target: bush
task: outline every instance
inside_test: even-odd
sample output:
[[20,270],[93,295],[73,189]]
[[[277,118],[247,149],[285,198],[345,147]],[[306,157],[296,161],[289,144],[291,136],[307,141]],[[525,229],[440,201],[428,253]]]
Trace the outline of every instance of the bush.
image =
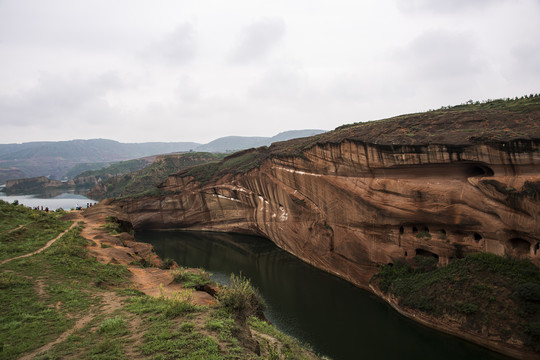
[[191,288],[200,289],[207,285],[211,284],[210,275],[209,273],[201,269],[190,269],[180,268],[178,269],[171,270],[175,282],[181,283],[187,288]]
[[513,295],[514,296],[526,301],[536,302],[540,302],[540,285],[533,283],[523,283],[525,284],[518,285]]
[[262,298],[256,289],[252,285],[250,280],[242,276],[243,275],[238,276],[231,274],[228,287],[221,290],[218,297],[222,305],[230,310],[241,320],[246,320],[250,315],[261,316],[263,311],[267,308]]
[[127,326],[125,321],[123,317],[119,316],[114,316],[116,317],[106,319],[102,322],[98,329],[98,333],[106,333],[110,335],[114,334],[121,335],[127,333]]
[[476,313],[478,310],[478,306],[475,304],[467,302],[463,303],[464,302],[456,302],[456,308],[458,311],[467,315],[470,315]]

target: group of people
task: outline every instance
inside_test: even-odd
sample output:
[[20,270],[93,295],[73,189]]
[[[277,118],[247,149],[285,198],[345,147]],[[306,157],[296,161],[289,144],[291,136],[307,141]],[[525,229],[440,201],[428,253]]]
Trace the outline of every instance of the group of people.
[[[95,205],[97,203],[87,203],[86,206],[86,208],[89,208]],[[83,207],[78,204],[77,205],[75,209],[78,210],[83,210]]]
[[[40,206],[36,206],[32,208],[35,210],[39,210],[43,211],[48,212],[50,211],[48,207]],[[78,204],[77,204],[75,208],[75,210],[83,210],[84,208],[84,207]],[[86,208],[89,208],[97,204],[98,203],[86,203]]]
[[49,212],[49,208],[47,207],[44,208],[43,206],[39,207],[41,206],[37,206],[32,209],[37,210],[39,210],[47,212]]

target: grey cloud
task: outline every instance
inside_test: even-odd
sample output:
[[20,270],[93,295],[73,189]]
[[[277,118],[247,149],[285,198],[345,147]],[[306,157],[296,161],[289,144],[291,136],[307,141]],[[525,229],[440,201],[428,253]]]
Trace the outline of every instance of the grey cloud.
[[254,100],[261,100],[267,102],[274,102],[291,106],[300,105],[302,102],[314,100],[317,96],[316,86],[312,83],[304,71],[292,67],[282,66],[280,67],[272,68],[264,72],[262,76],[248,88],[248,96]]
[[0,116],[4,125],[17,126],[22,127],[39,124],[54,127],[66,125],[73,121],[84,121],[94,123],[106,122],[111,119],[111,109],[105,98],[107,91],[122,87],[122,82],[116,75],[109,73],[90,79],[85,79],[74,77],[64,77],[45,74],[41,76],[37,84],[32,88],[17,94],[0,96]]
[[165,36],[160,40],[156,42],[147,49],[146,57],[155,58],[162,60],[170,64],[182,65],[188,63],[194,59],[197,51],[196,32],[192,24],[188,23],[184,23],[177,26],[175,30]]
[[285,24],[283,19],[264,19],[247,26],[242,32],[240,40],[232,55],[232,61],[239,63],[245,63],[262,59],[267,56],[272,49],[276,46],[283,37],[285,33]]
[[508,0],[454,0],[450,1],[432,0],[397,0],[397,6],[401,11],[405,12],[428,11],[438,13],[455,13],[477,9],[479,10],[484,9],[495,4],[510,1]]
[[535,84],[536,89],[540,79],[540,45],[537,43],[529,43],[516,46],[511,50],[512,60],[513,60],[509,66],[509,68],[506,72],[515,80],[520,80],[518,81]]
[[464,34],[457,34],[439,30],[434,30],[425,33],[413,40],[408,47],[397,52],[394,60],[402,65],[404,70],[411,73],[416,79],[420,79],[436,81],[444,79],[449,80],[461,78],[465,76],[476,75],[482,71],[482,64],[478,58],[477,53],[477,49],[471,38]]

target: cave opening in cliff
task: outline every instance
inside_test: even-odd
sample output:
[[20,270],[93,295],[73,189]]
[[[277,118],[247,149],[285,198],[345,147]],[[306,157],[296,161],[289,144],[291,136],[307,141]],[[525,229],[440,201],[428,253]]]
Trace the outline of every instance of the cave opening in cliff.
[[404,234],[404,227],[402,226],[400,226],[399,231],[400,234]]
[[440,257],[436,254],[428,250],[423,249],[419,248],[415,250],[417,256],[432,257],[438,260],[439,258]]
[[474,236],[474,240],[478,242],[479,241],[483,238],[480,234],[476,233],[474,233],[473,236]]
[[530,254],[529,253],[531,244],[526,240],[521,238],[513,238],[509,240],[509,245],[515,255],[521,256]]
[[494,172],[490,167],[483,165],[473,165],[475,166],[471,166],[466,169],[466,176],[471,177],[494,176]]
[[412,231],[412,232],[416,234],[418,232],[418,228],[415,226],[413,226]]

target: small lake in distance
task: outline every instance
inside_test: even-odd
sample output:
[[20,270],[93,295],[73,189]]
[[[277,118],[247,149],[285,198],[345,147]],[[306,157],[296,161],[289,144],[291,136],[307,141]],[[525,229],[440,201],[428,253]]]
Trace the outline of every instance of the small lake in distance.
[[12,203],[16,200],[22,205],[33,208],[43,206],[44,210],[47,206],[51,210],[55,210],[59,208],[66,210],[74,209],[78,206],[84,207],[85,209],[88,203],[97,203],[97,201],[87,198],[84,194],[88,190],[82,190],[78,192],[72,191],[49,191],[45,193],[35,194],[26,194],[8,195],[0,190],[0,200],[10,203]]
[[266,317],[281,330],[307,344],[316,351],[335,360],[363,359],[372,360],[376,359],[417,360],[426,359],[449,360],[510,359],[504,356],[470,343],[425,327],[402,316],[376,296],[349,283],[305,263],[277,247],[269,240],[253,236],[206,232],[158,231],[136,232],[136,240],[151,243],[160,257],[175,259],[180,266],[204,268],[213,274],[212,278],[217,282],[226,283],[231,273],[241,274],[251,279],[260,292],[268,306]]

